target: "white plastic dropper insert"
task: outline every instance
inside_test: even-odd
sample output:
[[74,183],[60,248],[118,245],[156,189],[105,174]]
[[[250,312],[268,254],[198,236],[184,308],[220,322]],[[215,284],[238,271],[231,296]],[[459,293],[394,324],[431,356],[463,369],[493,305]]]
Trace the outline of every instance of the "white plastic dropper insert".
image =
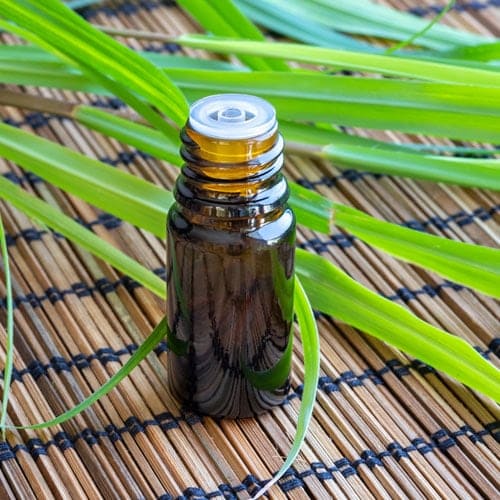
[[276,113],[274,107],[266,101],[258,97],[245,94],[219,94],[206,97],[197,101],[191,106],[189,120],[189,124],[192,129],[205,136],[218,139],[239,140],[250,139],[272,131],[277,128]]

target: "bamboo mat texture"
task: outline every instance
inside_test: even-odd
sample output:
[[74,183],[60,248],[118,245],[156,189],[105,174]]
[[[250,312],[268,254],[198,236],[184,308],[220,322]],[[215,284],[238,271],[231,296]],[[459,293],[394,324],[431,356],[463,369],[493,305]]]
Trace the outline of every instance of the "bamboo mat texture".
[[[317,317],[321,336],[321,375],[314,417],[304,447],[293,467],[270,493],[271,498],[499,498],[499,408],[484,397],[368,335],[322,315]],[[112,392],[75,419],[48,430],[8,432],[6,441],[0,442],[0,498],[104,498],[248,498],[279,469],[293,438],[300,401],[303,375],[302,349],[297,335],[294,350],[292,389],[286,404],[259,418],[236,421],[217,421],[182,412],[165,388],[167,347],[164,342]],[[100,386],[123,365],[164,314],[165,304],[139,285],[56,234],[36,224],[6,203],[0,204],[7,231],[15,298],[15,369],[8,421],[20,425],[47,420],[76,404]],[[458,240],[497,247],[499,238],[500,196],[493,192],[337,169],[331,163],[288,156],[286,167],[289,176],[310,188],[383,219]],[[463,337],[494,363],[500,365],[499,308],[494,300],[379,252],[337,229],[326,237],[301,228],[298,233],[299,245],[331,259],[354,278],[430,322]],[[4,106],[1,119],[171,189],[178,169],[88,130],[69,119]],[[164,278],[165,243],[66,194],[8,162],[0,161],[1,174],[60,208]],[[118,0],[82,11],[90,21],[103,25],[158,31],[173,35],[200,30],[198,26],[172,2]],[[498,1],[463,1],[446,18],[446,23],[472,31],[500,36],[500,12]],[[112,108],[121,107],[116,99],[24,86],[25,92]],[[435,15],[435,1],[399,0],[392,5],[422,15]],[[155,51],[206,54],[173,45],[127,39],[129,46]],[[0,363],[5,361],[5,301],[1,298]],[[401,139],[399,135],[374,132],[371,137]],[[0,297],[6,297],[1,273]],[[5,44],[15,39],[3,34]],[[430,141],[422,136],[411,140]]]

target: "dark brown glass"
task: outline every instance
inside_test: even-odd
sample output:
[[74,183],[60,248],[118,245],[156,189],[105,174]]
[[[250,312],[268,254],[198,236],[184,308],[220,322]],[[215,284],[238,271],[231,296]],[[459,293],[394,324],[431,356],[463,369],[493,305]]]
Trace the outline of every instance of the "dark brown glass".
[[182,133],[184,166],[176,184],[175,194],[176,202],[169,212],[168,219],[167,278],[169,335],[168,380],[173,393],[189,409],[216,417],[240,418],[253,416],[281,403],[288,392],[292,350],[295,220],[293,213],[287,204],[288,186],[281,172],[283,141],[276,129],[255,138],[243,140],[222,140],[204,136],[191,129],[188,123]]

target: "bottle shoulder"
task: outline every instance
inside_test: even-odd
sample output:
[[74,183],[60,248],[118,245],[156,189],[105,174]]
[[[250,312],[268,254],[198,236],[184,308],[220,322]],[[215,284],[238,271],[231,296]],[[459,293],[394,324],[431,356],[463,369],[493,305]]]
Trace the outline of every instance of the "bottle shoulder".
[[194,240],[217,241],[235,242],[245,240],[265,242],[269,244],[278,241],[286,240],[290,241],[295,240],[295,232],[296,222],[293,210],[287,205],[280,214],[266,220],[255,223],[248,219],[244,219],[240,221],[230,220],[225,221],[217,220],[207,224],[202,222],[198,223],[187,216],[178,204],[174,204],[169,211],[167,221],[167,233],[175,233],[176,237]]

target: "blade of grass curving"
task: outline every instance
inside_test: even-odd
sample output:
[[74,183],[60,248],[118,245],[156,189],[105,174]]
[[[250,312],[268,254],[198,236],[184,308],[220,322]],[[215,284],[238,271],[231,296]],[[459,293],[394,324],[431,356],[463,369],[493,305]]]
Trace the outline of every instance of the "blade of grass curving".
[[[126,87],[117,81],[110,78],[108,76],[95,71],[83,60],[76,64],[83,74],[84,79],[86,75],[90,80],[100,84],[101,88],[107,89],[112,93],[131,106],[143,117],[159,130],[168,130],[168,125],[165,121],[162,116],[141,100]],[[6,27],[9,31],[18,35],[39,45],[39,46],[60,56],[62,60],[68,60],[72,63],[71,59],[65,56],[64,52],[55,49],[48,43],[36,36],[32,32],[5,22],[0,19],[0,26]],[[52,73],[57,79],[60,74],[60,70],[52,69]],[[47,73],[41,72],[41,78],[50,78]],[[87,91],[92,91],[93,84]],[[6,79],[13,78],[10,74]],[[37,66],[42,65],[39,62]]]
[[[179,0],[179,4],[186,10],[209,32],[216,35],[250,39],[263,41],[265,38],[255,25],[245,16],[231,0],[214,0],[210,1],[202,0]],[[284,62],[277,60],[268,60],[264,57],[241,56],[240,60],[249,67],[256,70],[268,70],[287,71],[288,67]]]
[[456,66],[427,61],[401,57],[396,58],[389,56],[303,45],[291,43],[273,43],[213,37],[203,35],[187,34],[175,38],[176,43],[185,46],[213,51],[218,53],[256,55],[330,66],[357,71],[439,82],[468,84],[472,84],[484,87],[500,87],[500,74],[494,71],[487,71],[463,66],[458,73]]
[[[180,125],[184,122],[187,115],[187,104],[182,94],[159,69],[130,49],[122,45],[93,27],[57,0],[48,0],[44,2],[35,2],[27,0],[21,4],[4,0],[0,0],[0,14],[19,25],[19,26],[3,22],[2,26],[37,44],[43,43],[43,48],[49,50],[74,65],[100,77],[102,81],[111,81],[123,88],[128,88],[140,94]],[[134,107],[138,103],[130,102]],[[151,109],[151,113],[159,115]]]
[[120,381],[127,377],[134,368],[150,354],[158,343],[166,336],[168,327],[165,316],[147,338],[140,344],[138,348],[127,361],[110,379],[83,401],[79,403],[69,410],[48,421],[30,425],[22,426],[17,426],[7,425],[6,428],[25,429],[41,429],[64,423],[79,414],[108,393],[118,385]]
[[479,391],[495,400],[500,402],[500,372],[464,340],[429,324],[418,318],[409,311],[359,284],[339,269],[322,257],[297,248],[296,257],[296,269],[313,307],[386,342],[416,358],[444,372],[472,388]]
[[411,142],[400,143],[396,144],[358,136],[335,130],[331,128],[327,129],[313,125],[307,125],[300,123],[284,120],[280,120],[280,130],[287,139],[285,146],[290,153],[294,153],[294,147],[298,146],[298,152],[301,153],[305,146],[309,147],[314,155],[314,146],[342,145],[363,146],[391,151],[427,153],[446,153],[468,155],[483,157],[497,154],[496,149],[485,147],[472,147],[416,143]]
[[159,277],[89,230],[47,203],[26,192],[0,175],[0,197],[6,200],[27,215],[66,237],[86,250],[107,262],[118,270],[124,273],[143,285],[161,297],[166,297],[165,284]]
[[413,44],[416,40],[421,38],[446,15],[455,4],[457,0],[450,0],[442,10],[423,28],[412,35],[408,38],[393,46],[388,48],[384,53],[384,54],[388,55],[392,54],[396,51]]
[[0,242],[5,280],[6,300],[6,313],[7,317],[6,326],[6,357],[3,375],[3,389],[0,422],[0,427],[2,430],[2,439],[5,440],[5,424],[7,417],[8,403],[9,399],[13,368],[14,342],[14,327],[12,291],[8,252],[4,227],[1,215],[0,217]]
[[135,176],[80,154],[65,147],[11,126],[0,123],[0,155],[39,175],[55,185],[76,195],[98,207],[141,227],[146,227],[158,236],[165,236],[165,214],[173,199],[170,192]]
[[500,115],[500,88],[482,88],[473,86],[397,80],[392,79],[358,78],[308,73],[296,73],[292,74],[261,72],[252,73],[182,70],[169,69],[168,74],[184,91],[190,100],[221,92],[243,92],[252,93],[268,100],[275,106],[280,119],[322,122],[381,129],[394,129],[408,132],[467,139],[496,142],[500,133],[500,119],[491,119]]
[[[68,8],[58,0],[45,0],[41,3],[37,0],[23,0],[33,6],[36,11],[41,11],[45,21],[52,20],[52,28],[62,26],[64,31],[58,34],[75,46],[82,56],[86,53],[95,56],[98,62],[102,57],[105,62],[106,74],[115,75],[117,80],[121,82],[127,82],[141,94],[141,89],[149,101],[182,126],[189,110],[185,99],[181,92],[152,64],[146,61],[135,52],[106,35]],[[93,67],[101,70],[101,66],[92,60]],[[52,39],[52,43],[57,42],[60,49],[61,41]],[[71,51],[67,51],[70,58],[75,56]]]
[[304,383],[302,397],[295,434],[292,446],[282,467],[266,485],[257,492],[253,499],[259,498],[263,495],[284,475],[295,460],[303,444],[312,415],[316,397],[320,366],[320,349],[318,329],[309,300],[299,279],[295,276],[294,308],[299,325],[304,355]]
[[451,240],[406,228],[371,217],[360,211],[344,205],[334,204],[335,224],[345,229],[362,240],[396,257],[436,272],[452,280],[498,298],[500,298],[500,250],[493,248]]

